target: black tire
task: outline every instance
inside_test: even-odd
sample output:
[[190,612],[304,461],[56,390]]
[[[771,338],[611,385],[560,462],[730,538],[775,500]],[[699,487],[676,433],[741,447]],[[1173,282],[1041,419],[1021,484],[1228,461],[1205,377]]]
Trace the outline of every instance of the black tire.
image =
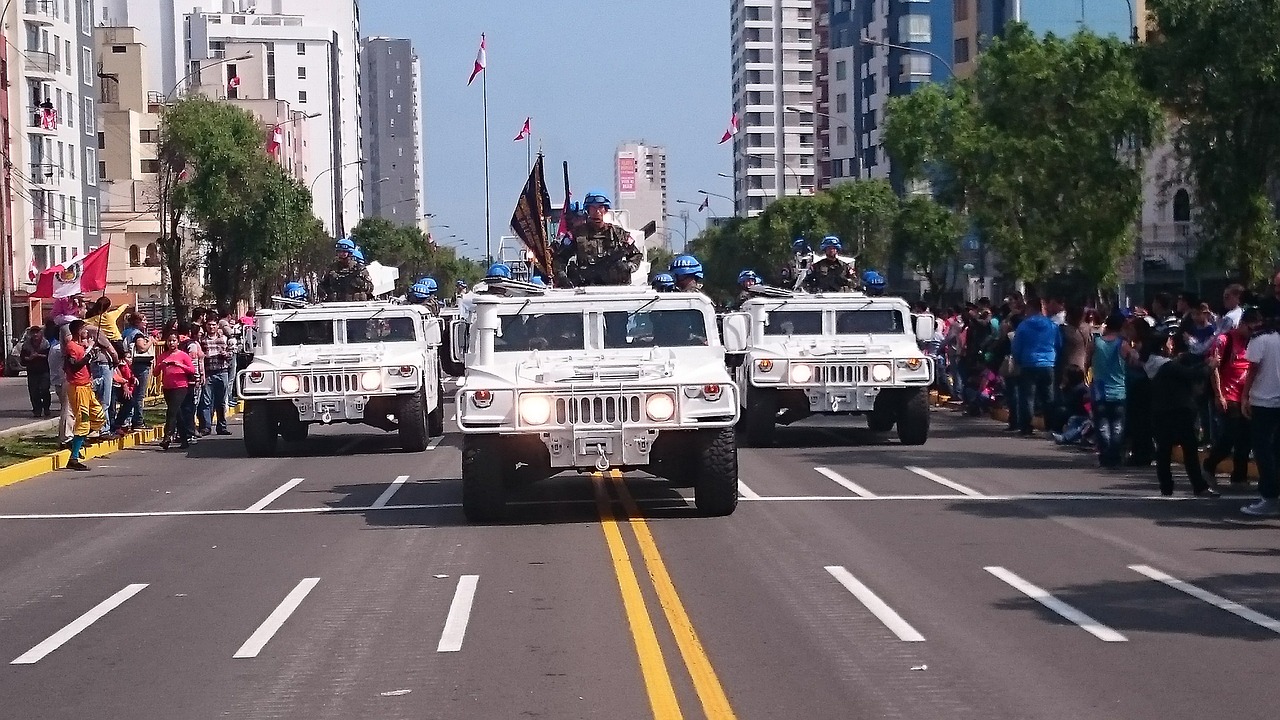
[[895,390],[882,390],[876,398],[873,410],[866,415],[869,429],[874,432],[889,432],[898,421],[900,407],[901,395]]
[[437,407],[428,414],[427,419],[427,428],[428,434],[432,437],[441,437],[444,433],[444,392],[443,383],[439,383],[438,388],[437,403]]
[[733,513],[738,503],[738,467],[735,434],[731,427],[718,431],[701,449],[697,460],[698,474],[694,484],[695,507],[705,516],[726,516]]
[[491,443],[472,436],[464,436],[462,464],[463,508],[465,517],[472,522],[489,522],[504,518],[506,505],[502,458],[500,451]]
[[247,455],[251,457],[272,457],[277,454],[278,440],[278,423],[275,419],[270,405],[265,402],[246,402],[243,424],[244,428],[244,439]]
[[747,401],[741,421],[746,447],[766,447],[773,444],[776,430],[777,406],[777,398],[774,391],[751,388],[747,392]]
[[283,421],[279,423],[279,431],[281,436],[286,442],[295,443],[303,442],[308,438],[309,424],[296,419],[291,421]]
[[399,427],[399,438],[403,449],[409,452],[420,452],[425,450],[430,440],[427,425],[427,416],[425,411],[424,392],[420,390],[411,395],[402,395],[397,398],[397,419]]
[[923,445],[927,441],[930,423],[930,413],[928,392],[926,388],[916,388],[905,391],[901,403],[897,426],[898,438],[903,445]]

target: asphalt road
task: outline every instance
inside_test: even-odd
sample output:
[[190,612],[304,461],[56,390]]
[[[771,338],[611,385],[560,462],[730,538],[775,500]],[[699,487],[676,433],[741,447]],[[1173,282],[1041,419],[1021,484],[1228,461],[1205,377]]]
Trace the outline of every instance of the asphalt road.
[[0,490],[0,665],[4,717],[57,718],[1122,718],[1274,718],[1280,638],[1280,521],[1248,521],[1236,510],[1248,497],[1160,500],[1151,473],[1100,473],[1082,453],[1000,434],[996,424],[939,411],[930,444],[915,449],[839,423],[783,430],[779,447],[740,451],[743,502],[729,518],[696,518],[681,495],[643,477],[557,477],[522,494],[508,524],[469,527],[460,514],[458,435],[421,454],[400,453],[387,435],[328,429],[280,459],[247,460],[238,437],[205,439],[186,455],[139,448],[97,461],[94,473],[58,473]]
[[[19,377],[0,377],[0,431],[39,421],[42,419],[33,417],[27,386],[27,380],[25,376]],[[58,407],[57,398],[51,394],[53,411],[56,412]]]

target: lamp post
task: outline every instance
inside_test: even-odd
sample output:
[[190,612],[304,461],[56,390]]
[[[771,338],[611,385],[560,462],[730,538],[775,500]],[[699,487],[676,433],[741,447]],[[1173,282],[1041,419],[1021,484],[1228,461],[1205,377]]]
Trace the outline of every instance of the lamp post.
[[164,96],[166,102],[181,85],[193,76],[200,74],[205,70],[225,63],[250,60],[255,56],[249,54],[243,55],[231,58],[222,58],[207,64],[198,64],[197,68],[181,78]]
[[[326,168],[316,175],[311,184],[309,190],[314,196],[314,189],[320,178],[336,169],[344,168],[353,165],[364,164],[366,161],[362,159],[353,161],[339,165]],[[337,211],[338,203],[334,203],[334,208],[333,221],[331,227],[336,231],[341,221]]]
[[[697,192],[706,196],[724,199],[732,205],[734,201],[731,197],[722,194],[711,192],[701,189],[700,188]],[[717,217],[712,209],[708,199],[707,207],[711,217]]]
[[842,120],[830,114],[811,109],[805,109],[794,106],[785,106],[786,110],[799,113],[806,113],[825,118],[845,128],[853,138],[855,169],[858,178],[862,177],[861,154],[858,149],[859,135],[854,128]]
[[938,61],[947,69],[949,76],[954,77],[954,70],[951,64],[940,56],[930,51],[920,48],[897,44],[890,43],[866,37],[860,37],[861,44],[872,45],[926,55]]

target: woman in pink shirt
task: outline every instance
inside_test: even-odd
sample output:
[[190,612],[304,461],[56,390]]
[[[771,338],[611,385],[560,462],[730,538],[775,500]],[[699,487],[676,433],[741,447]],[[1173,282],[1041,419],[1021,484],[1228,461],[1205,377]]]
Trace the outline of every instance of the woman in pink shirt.
[[194,362],[191,356],[181,349],[179,338],[176,332],[171,332],[165,337],[164,348],[156,358],[156,370],[160,376],[163,393],[166,404],[166,420],[164,437],[160,444],[166,451],[175,437],[180,441],[180,449],[189,447],[190,438],[187,434],[187,423],[181,422],[182,407],[191,391],[191,386],[198,376]]
[[1234,460],[1230,479],[1233,484],[1243,484],[1248,482],[1248,463],[1251,447],[1251,434],[1250,421],[1241,411],[1241,395],[1249,364],[1246,358],[1246,349],[1252,332],[1260,324],[1261,316],[1257,309],[1251,308],[1245,311],[1238,326],[1218,336],[1211,349],[1212,355],[1218,359],[1218,366],[1211,376],[1215,410],[1223,419],[1222,431],[1204,461],[1204,469],[1211,485],[1218,465],[1229,457]]

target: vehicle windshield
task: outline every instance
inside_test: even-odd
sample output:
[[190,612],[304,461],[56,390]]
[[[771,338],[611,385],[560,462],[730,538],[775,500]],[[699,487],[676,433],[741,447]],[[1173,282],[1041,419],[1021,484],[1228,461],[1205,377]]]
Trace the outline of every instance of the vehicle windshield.
[[553,351],[585,350],[584,337],[584,320],[581,312],[570,313],[554,313],[527,315],[510,315],[501,317],[501,333],[494,341],[494,351],[499,352],[523,352],[532,350]]
[[771,312],[763,333],[768,336],[807,335],[822,335],[822,312],[818,310],[780,310]]
[[413,318],[407,317],[376,317],[365,319],[354,319],[346,321],[346,339],[348,343],[377,343],[412,342],[416,341],[415,323]]
[[327,319],[323,320],[300,320],[283,322],[276,324],[273,344],[280,347],[318,345],[334,345],[334,321]]
[[899,310],[883,309],[866,309],[862,310],[836,311],[836,334],[898,334],[903,333],[905,327],[902,314]]
[[605,329],[604,348],[609,349],[704,346],[708,346],[708,331],[704,314],[697,309],[673,309],[631,313],[626,311],[604,313]]

